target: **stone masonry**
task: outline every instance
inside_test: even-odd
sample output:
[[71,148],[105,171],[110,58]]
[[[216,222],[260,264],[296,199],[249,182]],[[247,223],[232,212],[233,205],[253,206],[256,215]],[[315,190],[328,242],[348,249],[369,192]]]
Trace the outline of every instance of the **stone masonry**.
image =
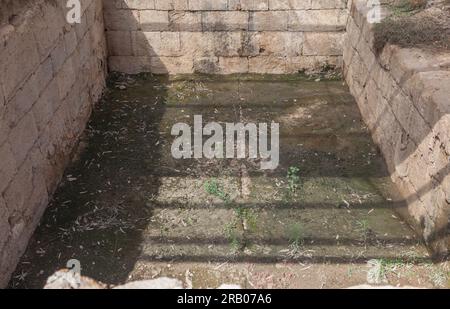
[[449,243],[450,171],[450,118],[449,114],[450,54],[403,48],[388,45],[378,57],[372,50],[372,26],[365,18],[367,12],[366,1],[324,0],[82,0],[82,23],[69,26],[64,17],[67,11],[65,0],[0,0],[0,149],[0,288],[6,284],[59,182],[88,119],[93,105],[100,97],[104,88],[107,62],[110,70],[128,73],[148,72],[157,73],[211,73],[220,74],[243,73],[294,73],[343,66],[345,79],[360,108],[361,112],[385,158],[392,178],[408,202],[409,212],[417,229],[435,253],[448,253]]
[[[49,198],[55,190],[77,142],[88,120],[93,105],[99,98],[105,85],[106,44],[104,33],[102,1],[98,0],[82,0],[82,23],[71,26],[65,19],[66,12],[65,1],[57,0],[38,0],[32,2],[21,2],[25,5],[20,13],[16,4],[14,14],[6,15],[6,11],[2,12],[2,21],[7,21],[0,26],[0,203],[0,287],[6,284],[26,246],[48,203]],[[6,0],[5,6],[13,1]]]
[[450,54],[446,52],[429,52],[417,49],[407,49],[391,45],[387,45],[378,57],[373,50],[373,24],[368,23],[365,17],[368,11],[365,1],[354,1],[347,26],[347,33],[344,45],[344,75],[352,94],[356,99],[362,114],[385,158],[393,181],[397,184],[408,204],[408,213],[412,216],[414,225],[435,254],[447,254],[450,246],[449,232],[450,198],[450,106],[449,101],[450,93],[448,87],[450,83]]
[[131,73],[145,72],[174,74],[181,73],[209,73],[220,74],[243,73],[295,73],[302,71],[319,70],[324,67],[340,67],[342,56],[342,43],[347,17],[346,0],[160,0],[105,0],[105,22],[109,53],[109,70]]

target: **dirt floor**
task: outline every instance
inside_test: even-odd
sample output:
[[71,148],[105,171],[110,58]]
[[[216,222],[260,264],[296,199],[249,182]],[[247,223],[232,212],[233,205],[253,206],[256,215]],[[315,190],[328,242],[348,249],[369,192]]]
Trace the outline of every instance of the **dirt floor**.
[[[396,194],[382,159],[361,119],[356,103],[341,81],[308,80],[300,76],[240,76],[220,77],[198,76],[160,77],[143,76],[114,76],[104,98],[95,109],[77,158],[67,172],[10,283],[12,288],[40,288],[53,272],[66,266],[68,260],[77,259],[81,262],[82,274],[111,285],[137,280],[166,276],[180,278],[187,288],[214,288],[223,283],[238,284],[246,288],[338,288],[370,283],[430,287],[447,287],[449,271],[444,264],[434,264],[407,224],[401,221],[394,210],[404,206]],[[171,155],[171,127],[178,122],[193,123],[193,115],[203,115],[203,122],[280,122],[280,166],[274,171],[261,170],[258,159],[198,159],[176,160]]]

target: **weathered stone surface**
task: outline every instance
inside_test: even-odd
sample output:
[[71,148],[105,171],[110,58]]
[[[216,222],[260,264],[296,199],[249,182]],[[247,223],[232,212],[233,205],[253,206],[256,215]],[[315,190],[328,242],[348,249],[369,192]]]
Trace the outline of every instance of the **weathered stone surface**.
[[107,31],[106,34],[108,42],[108,47],[109,55],[114,56],[129,56],[133,55],[132,47],[131,34],[133,32],[127,31]]
[[219,57],[219,61],[220,73],[223,74],[228,74],[247,73],[249,70],[249,62],[248,58],[244,57]]
[[164,31],[169,29],[169,13],[166,11],[144,10],[139,12],[140,17],[139,22],[140,28],[144,31]]
[[296,11],[289,11],[288,20],[288,29],[291,31],[339,31],[344,30],[346,25],[347,19],[347,15],[346,11],[342,10],[300,10]]
[[[158,0],[145,2],[137,0],[133,1],[122,1],[120,5],[107,5],[105,19],[109,48],[110,66],[117,70],[123,68],[130,72],[150,70],[150,65],[144,65],[141,59],[136,59],[136,64],[125,64],[124,59],[116,56],[152,57],[154,64],[156,57],[173,57],[192,60],[195,69],[205,73],[216,73],[225,72],[219,62],[229,62],[239,73],[249,61],[246,57],[284,57],[287,62],[293,57],[308,58],[303,56],[329,57],[342,56],[342,31],[345,27],[347,14],[344,1],[334,0],[324,0],[313,3],[309,0],[225,0],[215,1],[193,0],[164,1]],[[282,66],[274,64],[278,68],[269,70],[279,74],[295,71],[285,65],[286,71],[279,70]],[[313,72],[317,67],[313,61],[302,61],[302,67],[309,64],[313,66],[305,69]],[[311,40],[305,45],[304,36],[312,31]],[[126,32],[131,32],[131,49],[127,46],[129,42]],[[153,68],[164,73],[161,65],[157,64]],[[229,57],[242,57],[241,61],[234,59],[223,59]],[[165,41],[157,33],[167,37]],[[206,72],[207,67],[214,71]]]
[[212,11],[210,12],[203,12],[202,15],[203,31],[226,31],[247,30],[248,28],[249,12],[233,11]]
[[436,51],[427,51],[416,48],[409,49],[391,45],[387,45],[379,56],[375,57],[371,47],[373,27],[367,24],[365,16],[367,9],[362,1],[357,1],[352,7],[351,16],[349,21],[346,42],[353,47],[344,49],[344,70],[346,80],[360,107],[362,115],[372,132],[372,136],[380,148],[386,160],[392,179],[397,185],[408,204],[408,215],[413,219],[415,227],[423,236],[432,251],[437,254],[447,254],[450,249],[450,238],[446,232],[449,222],[448,192],[449,140],[449,123],[448,115],[450,111],[448,102],[450,77],[448,69],[450,62],[450,53]]
[[269,8],[269,0],[240,0],[240,6],[241,10],[256,11],[261,11],[268,10]]
[[264,74],[281,74],[285,72],[287,63],[285,57],[269,56],[260,56],[256,57],[249,57],[249,72],[253,73]]
[[[68,25],[63,17],[66,12],[65,6],[39,0],[32,3],[5,33],[0,25],[2,45],[6,48],[0,49],[0,66],[2,73],[0,77],[0,175],[0,212],[3,218],[0,224],[1,233],[9,236],[0,238],[0,287],[5,285],[48,203],[48,194],[54,191],[78,137],[87,120],[85,112],[91,104],[90,95],[98,98],[104,84],[106,56],[102,6],[102,0],[82,1],[82,24],[75,26]],[[126,15],[110,17],[109,22],[114,27],[122,27],[122,22]],[[113,49],[118,52],[119,44]]]
[[72,271],[68,270],[60,270],[48,278],[44,289],[104,289],[106,286],[94,280],[77,274]]
[[284,11],[262,11],[260,12],[252,12],[250,15],[249,30],[254,31],[288,31],[288,13]]
[[169,31],[202,31],[202,12],[172,11],[169,14]]
[[295,10],[310,9],[311,7],[311,1],[309,0],[269,0],[269,6],[271,10]]
[[218,0],[214,1],[204,0],[190,0],[189,3],[189,10],[200,11],[206,11],[223,10],[227,10],[228,6],[228,1],[226,0]]
[[183,289],[183,284],[180,280],[176,279],[173,279],[165,277],[155,279],[151,280],[145,280],[132,282],[119,286],[118,286],[113,289]]
[[155,0],[155,9],[160,10],[188,10],[188,0]]
[[343,34],[339,33],[305,33],[304,38],[303,54],[307,56],[333,56],[342,55]]

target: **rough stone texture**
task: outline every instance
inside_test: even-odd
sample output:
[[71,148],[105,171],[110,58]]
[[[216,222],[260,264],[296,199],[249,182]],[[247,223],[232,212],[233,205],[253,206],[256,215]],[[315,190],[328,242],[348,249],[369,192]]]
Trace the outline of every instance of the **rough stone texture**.
[[371,25],[364,19],[367,9],[364,1],[354,1],[347,27],[347,33],[344,45],[344,75],[352,93],[356,98],[364,119],[371,130],[374,139],[384,155],[393,181],[397,184],[408,204],[408,211],[412,221],[435,254],[448,254],[450,246],[449,228],[450,202],[450,130],[450,106],[449,102],[450,92],[448,86],[450,82],[450,53],[401,48],[397,46],[387,45],[378,57],[372,49]]
[[[190,0],[167,1],[157,0],[104,0],[106,33],[109,52],[109,70],[130,73],[146,72],[175,74],[200,72],[205,73],[225,74],[255,72],[262,73],[294,73],[300,71],[311,71],[320,69],[316,62],[321,57],[322,66],[333,66],[342,62],[342,42],[348,13],[346,0],[329,0],[321,1],[299,0]],[[269,63],[272,58],[275,62]]]
[[[132,281],[122,285],[109,287],[104,284],[87,277],[75,273],[66,269],[58,271],[48,278],[44,289],[104,289],[108,288],[117,289],[184,289],[183,282],[177,279],[165,277],[161,277],[149,280]],[[223,284],[218,287],[218,289],[241,289],[241,286],[233,284]]]
[[[82,0],[82,23],[71,25],[65,21],[66,8],[65,1],[2,1],[2,22],[0,29],[0,110],[0,288],[6,284],[20,257],[62,175],[64,169],[89,117],[92,106],[98,99],[102,92],[105,80],[106,42],[104,35],[102,0]],[[126,53],[123,47],[119,52]]]

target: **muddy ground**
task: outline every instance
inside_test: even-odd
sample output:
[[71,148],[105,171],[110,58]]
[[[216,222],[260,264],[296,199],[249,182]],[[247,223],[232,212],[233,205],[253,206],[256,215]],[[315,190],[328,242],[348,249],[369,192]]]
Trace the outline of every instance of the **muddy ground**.
[[[385,165],[362,120],[355,102],[343,82],[310,80],[300,76],[257,76],[249,75],[224,77],[196,76],[161,77],[149,75],[131,76],[118,75],[111,78],[108,91],[95,109],[73,164],[68,170],[10,283],[12,288],[41,288],[52,273],[65,266],[68,260],[77,259],[81,262],[82,274],[113,286],[129,281],[166,276],[180,278],[187,287],[214,288],[223,283],[238,284],[247,288],[339,288],[371,282],[381,284],[444,287],[448,285],[448,269],[445,264],[434,264],[410,228],[395,212],[404,206],[390,180]],[[202,115],[204,122],[280,122],[280,166],[273,171],[260,169],[260,161],[252,159],[196,159],[176,160],[171,155],[171,127],[178,122],[192,124],[194,115]]]

